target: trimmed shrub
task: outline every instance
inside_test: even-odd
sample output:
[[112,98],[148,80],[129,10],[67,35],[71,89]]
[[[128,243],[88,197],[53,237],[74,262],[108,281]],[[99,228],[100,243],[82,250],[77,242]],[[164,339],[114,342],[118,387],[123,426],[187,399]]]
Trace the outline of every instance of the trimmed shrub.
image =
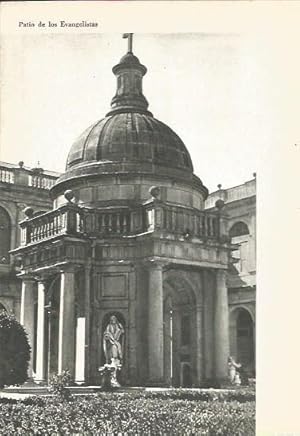
[[0,311],[0,351],[1,349],[0,358],[0,388],[2,388],[6,385],[17,385],[22,384],[27,380],[28,376],[27,374],[30,357],[30,347],[28,341],[27,335],[23,327],[16,319],[13,315],[8,314],[4,311]]
[[71,394],[67,387],[71,386],[73,383],[73,379],[69,370],[63,370],[61,374],[54,374],[50,377],[49,386],[49,392],[53,394],[57,397],[62,400],[68,400],[71,398]]

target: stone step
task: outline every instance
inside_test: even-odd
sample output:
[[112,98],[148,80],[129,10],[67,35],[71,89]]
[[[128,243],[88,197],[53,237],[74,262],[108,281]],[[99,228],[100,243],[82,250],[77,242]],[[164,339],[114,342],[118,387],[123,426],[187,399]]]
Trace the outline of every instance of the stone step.
[[[33,383],[29,384],[30,383],[19,386],[12,386],[4,388],[1,392],[4,394],[6,393],[11,394],[9,393],[14,393],[32,395],[50,395],[49,389],[47,385],[34,385]],[[101,390],[101,386],[71,386],[67,388],[73,394],[82,394],[80,395],[96,393]],[[117,392],[121,393],[130,392],[140,392],[148,390],[144,387],[122,387],[117,389]]]

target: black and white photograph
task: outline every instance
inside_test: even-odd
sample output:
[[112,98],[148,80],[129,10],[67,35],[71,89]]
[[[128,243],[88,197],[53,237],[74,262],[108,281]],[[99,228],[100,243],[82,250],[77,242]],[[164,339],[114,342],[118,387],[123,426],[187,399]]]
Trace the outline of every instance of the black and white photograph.
[[[56,2],[24,2],[22,8],[16,1],[1,4],[1,22],[7,21],[1,32],[0,266],[0,435],[122,434],[155,435],[298,435],[296,426],[271,428],[269,423],[258,428],[256,393],[272,370],[270,331],[264,316],[280,298],[268,285],[269,257],[260,256],[260,247],[275,250],[270,234],[272,208],[279,183],[271,176],[281,158],[279,147],[273,167],[273,147],[284,139],[285,120],[280,124],[281,81],[288,90],[298,72],[295,68],[288,82],[278,69],[273,70],[281,53],[287,50],[283,39],[272,54],[273,34],[255,32],[242,26],[221,28],[196,25],[169,28],[132,26],[127,14],[123,28],[120,24],[124,10],[133,11],[133,4],[146,7],[149,2],[128,2],[110,4],[114,12],[108,21],[108,2],[71,2],[72,14],[66,7],[52,12]],[[299,162],[300,135],[291,131],[287,145],[295,155],[289,178]],[[182,2],[183,12],[193,15],[194,5],[207,2]],[[147,23],[147,16],[139,12],[135,18]],[[269,196],[270,180],[275,191]],[[288,170],[282,155],[282,169]],[[265,364],[260,374],[260,358]],[[165,10],[160,18],[169,17]]]

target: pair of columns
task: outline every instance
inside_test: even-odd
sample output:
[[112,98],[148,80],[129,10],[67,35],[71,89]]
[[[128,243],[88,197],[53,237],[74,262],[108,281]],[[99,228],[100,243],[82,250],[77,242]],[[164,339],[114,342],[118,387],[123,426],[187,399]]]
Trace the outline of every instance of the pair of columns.
[[[59,317],[58,346],[58,373],[60,373],[65,369],[69,369],[72,375],[75,375],[75,380],[79,383],[84,382],[85,376],[85,317],[77,318],[77,326],[75,326],[75,275],[74,271],[62,271],[60,274],[60,294]],[[45,302],[46,290],[44,281],[37,281],[37,288],[38,300],[37,315],[36,352],[36,365],[35,382],[40,383],[45,382],[45,357],[46,353],[45,346]],[[28,373],[29,377],[33,377],[33,358],[34,336],[34,310],[36,281],[32,278],[24,278],[22,284],[21,309],[21,315],[20,320],[27,332],[29,341],[31,348],[31,359]],[[75,354],[75,339],[76,341],[76,357]]]
[[[148,302],[149,306],[148,315],[148,341],[149,381],[152,384],[161,384],[164,380],[164,347],[163,324],[163,265],[158,263],[153,263],[149,268],[149,273]],[[229,330],[228,293],[226,283],[226,270],[218,270],[216,273],[216,283],[214,313],[214,345],[215,367],[215,377],[221,381],[227,378],[228,367],[227,365],[229,353]],[[196,307],[196,323],[197,363],[198,381],[201,382],[202,370],[202,349],[201,345],[202,339],[201,335],[202,331],[201,307]]]
[[[62,271],[60,278],[60,300],[58,346],[58,374],[65,369],[69,369],[71,373],[75,375],[75,379],[79,384],[85,381],[85,369],[88,363],[85,351],[87,335],[86,317],[77,318],[77,326],[75,326],[75,275],[73,271]],[[163,323],[163,264],[154,263],[149,266],[149,290],[148,299],[149,309],[148,314],[149,380],[150,384],[162,384],[164,380],[164,346]],[[218,270],[216,274],[216,281],[214,325],[214,333],[215,376],[221,380],[227,378],[227,361],[229,354],[228,298],[226,284],[226,271]],[[45,379],[45,282],[38,281],[38,290],[37,338],[36,343],[36,370],[35,381],[42,383]],[[26,329],[32,350],[34,345],[34,304],[35,300],[34,293],[35,284],[34,279],[23,279],[21,306],[21,322]],[[196,315],[197,337],[197,364],[198,380],[201,380],[201,333],[202,329],[201,308],[197,308]],[[29,368],[29,376],[32,376],[32,359],[33,353],[31,353],[31,360]]]

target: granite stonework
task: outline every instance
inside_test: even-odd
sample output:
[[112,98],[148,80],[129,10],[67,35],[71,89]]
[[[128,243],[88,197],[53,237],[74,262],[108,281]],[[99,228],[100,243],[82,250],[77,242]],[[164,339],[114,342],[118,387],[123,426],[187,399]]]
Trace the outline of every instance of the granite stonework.
[[23,283],[20,293],[21,306],[21,321],[27,330],[32,349],[30,373],[38,383],[45,383],[51,373],[69,369],[79,385],[101,383],[99,369],[108,364],[103,343],[103,338],[110,319],[115,316],[124,330],[122,349],[122,364],[117,378],[121,385],[142,386],[198,386],[212,379],[224,380],[227,373],[227,360],[232,347],[230,311],[235,302],[228,289],[228,275],[233,267],[231,253],[237,249],[231,242],[229,232],[231,220],[225,201],[213,202],[211,210],[205,210],[208,192],[200,179],[193,174],[193,168],[189,153],[179,137],[167,126],[154,118],[148,110],[148,103],[142,93],[142,77],[147,70],[132,53],[127,53],[113,70],[117,78],[117,92],[108,115],[88,129],[72,146],[67,162],[66,172],[60,176],[50,190],[53,206],[37,216],[30,207],[19,218],[21,231],[19,240],[12,244],[13,254],[20,262],[15,280]]

